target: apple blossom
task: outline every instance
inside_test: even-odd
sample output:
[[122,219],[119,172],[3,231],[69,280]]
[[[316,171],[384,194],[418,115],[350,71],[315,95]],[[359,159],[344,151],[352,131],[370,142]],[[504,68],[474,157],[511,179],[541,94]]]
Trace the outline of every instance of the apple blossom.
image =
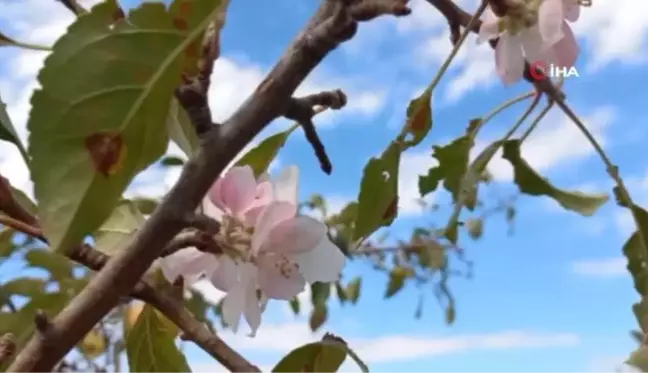
[[234,167],[216,181],[203,202],[205,213],[221,220],[221,231],[217,239],[227,253],[218,257],[189,247],[164,259],[162,267],[165,276],[171,280],[180,275],[194,282],[205,275],[215,287],[227,293],[223,301],[222,318],[235,332],[238,327],[240,316],[244,315],[254,334],[260,325],[262,312],[268,299],[289,300],[304,290],[305,283],[337,281],[345,263],[345,256],[329,239],[326,225],[310,217],[297,215],[299,170],[295,167],[288,167],[275,181],[263,176],[257,180],[249,166]]
[[495,56],[497,73],[506,85],[512,84],[522,78],[525,60],[532,63],[540,59],[546,63],[561,66],[573,66],[579,54],[579,48],[573,33],[565,19],[572,21],[578,20],[580,4],[579,0],[542,0],[523,3],[503,17],[499,18],[488,8],[485,13],[485,18],[479,31],[478,44],[488,40],[499,38],[496,48]]

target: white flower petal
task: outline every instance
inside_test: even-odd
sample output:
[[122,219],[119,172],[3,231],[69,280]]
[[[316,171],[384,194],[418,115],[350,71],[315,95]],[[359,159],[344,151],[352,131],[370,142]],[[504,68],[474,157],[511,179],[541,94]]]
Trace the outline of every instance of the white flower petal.
[[210,198],[206,197],[205,199],[204,197],[201,205],[202,207],[202,213],[205,215],[222,222],[223,216],[225,215],[223,211],[221,210],[211,202]]
[[548,48],[563,38],[562,25],[564,18],[563,8],[564,6],[563,0],[544,0],[541,4],[538,13],[538,25],[540,34],[547,44]]
[[564,38],[553,46],[553,51],[555,55],[557,65],[563,67],[568,68],[573,67],[580,53],[580,49],[577,41],[568,23],[563,22],[563,26]]
[[564,0],[564,9],[565,19],[566,19],[571,22],[575,22],[579,19],[581,6],[579,5],[577,0]]
[[223,300],[222,309],[222,318],[225,324],[227,324],[235,334],[238,330],[240,318],[245,309],[246,298],[247,294],[245,284],[240,283],[229,291]]
[[222,255],[219,259],[218,265],[212,272],[210,278],[213,285],[219,290],[227,292],[236,287],[240,282],[240,276],[241,278],[240,270],[241,270],[235,261],[230,257],[226,255]]
[[538,61],[541,57],[543,53],[548,47],[540,34],[537,26],[524,30],[520,35],[519,38],[521,42],[522,49],[524,53],[526,60],[531,63]]
[[232,214],[237,215],[244,213],[252,203],[256,195],[257,182],[252,169],[250,166],[237,166],[231,168],[228,172],[217,180],[209,191],[208,195],[214,205],[224,210],[229,210]]
[[192,247],[180,250],[173,254],[161,259],[160,263],[160,267],[164,275],[168,281],[173,282],[181,275],[185,279],[185,283],[191,284],[199,280],[202,275],[210,276],[218,265],[218,260],[214,255],[202,252]]
[[313,250],[296,255],[292,258],[299,264],[300,271],[308,283],[319,282],[330,282],[337,281],[344,267],[346,258],[339,248],[335,245],[326,236]]
[[272,180],[274,196],[275,200],[286,202],[296,205],[298,204],[299,192],[298,186],[299,180],[299,168],[296,166],[289,166],[284,169],[277,179]]
[[244,314],[247,322],[250,327],[251,331],[250,336],[254,337],[261,323],[261,309],[259,305],[259,301],[257,297],[256,286],[251,286],[256,283],[249,283],[248,286],[247,296],[246,297],[245,312]]
[[259,285],[262,291],[267,297],[275,299],[290,300],[303,291],[305,286],[305,280],[301,273],[297,264],[289,261],[284,256],[273,254],[261,255],[258,259],[258,279]]
[[498,19],[489,7],[484,11],[484,18],[485,18],[482,22],[479,32],[477,40],[477,44],[481,44],[489,40],[496,39],[499,35],[499,28]]
[[269,252],[274,252],[284,254],[294,254],[312,250],[326,235],[328,229],[326,225],[319,221],[311,217],[305,216],[299,216],[292,219],[285,220],[274,227],[267,236],[266,240],[261,245],[261,250]]
[[522,78],[524,70],[524,58],[521,47],[519,37],[504,33],[500,38],[497,44],[496,51],[496,63],[498,75],[499,75],[505,85],[509,85],[518,81]]

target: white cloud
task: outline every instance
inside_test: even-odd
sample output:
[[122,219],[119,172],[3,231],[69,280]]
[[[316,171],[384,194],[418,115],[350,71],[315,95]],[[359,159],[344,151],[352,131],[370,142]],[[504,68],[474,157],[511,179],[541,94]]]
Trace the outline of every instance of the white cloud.
[[[425,175],[429,169],[438,164],[432,156],[430,151],[423,151],[421,152],[405,153],[401,158],[399,180],[399,216],[415,216],[425,211],[419,202],[420,196],[418,186],[418,180],[420,175]],[[425,197],[425,202],[433,203],[435,194],[433,193]]]
[[[580,342],[580,338],[577,334],[565,333],[542,333],[531,331],[514,330],[483,334],[462,334],[451,336],[438,336],[395,334],[384,333],[371,338],[354,337],[348,336],[342,331],[337,331],[329,326],[328,331],[343,337],[358,354],[364,360],[369,364],[393,362],[429,358],[467,351],[484,350],[511,350],[515,349],[568,347],[577,346]],[[249,338],[242,334],[234,335],[225,331],[221,334],[225,340],[238,350],[248,352],[276,353],[278,358],[297,346],[318,340],[323,335],[323,331],[312,333],[305,322],[290,322],[288,323],[266,323],[262,325],[255,338]]]
[[[594,154],[594,150],[587,140],[571,120],[556,109],[552,109],[549,115],[539,124],[539,128],[533,132],[523,144],[521,151],[524,158],[534,169],[540,172],[556,167],[565,165],[570,162],[581,160]],[[582,119],[592,133],[603,146],[607,145],[606,129],[614,121],[615,113],[611,108],[605,107],[594,111]],[[507,160],[501,159],[501,151],[494,156],[489,166],[489,170],[495,179],[503,181],[511,181],[513,176],[511,167]],[[473,155],[475,156],[489,144],[485,142],[481,142],[476,145]]]
[[612,258],[596,259],[588,259],[576,261],[571,264],[571,268],[572,272],[580,276],[595,277],[614,277],[623,276],[628,274],[626,266],[628,261],[623,257],[610,257]]

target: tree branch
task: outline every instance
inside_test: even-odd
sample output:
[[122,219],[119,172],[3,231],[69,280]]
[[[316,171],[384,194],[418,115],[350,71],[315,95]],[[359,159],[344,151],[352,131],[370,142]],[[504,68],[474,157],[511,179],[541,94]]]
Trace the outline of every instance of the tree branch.
[[[8,370],[13,372],[48,371],[116,305],[122,296],[129,293],[152,263],[159,255],[162,248],[184,227],[183,218],[194,211],[214,181],[238,153],[266,126],[285,111],[295,90],[308,75],[324,58],[327,54],[341,43],[352,37],[357,27],[356,15],[366,16],[372,2],[390,4],[396,15],[406,14],[406,0],[364,0],[352,2],[356,8],[348,6],[349,0],[325,0],[306,28],[288,48],[277,64],[253,93],[223,125],[213,127],[205,136],[201,145],[186,164],[177,183],[125,248],[117,253],[75,298],[53,319],[49,336],[55,343],[33,335]],[[375,16],[386,14],[389,7],[376,7]]]
[[[198,320],[193,315],[170,291],[153,287],[145,281],[139,281],[132,290],[132,296],[151,305],[160,311],[183,331],[185,340],[189,340],[194,342],[232,372],[260,372],[259,368],[252,364],[230,347],[221,339],[213,333]],[[88,245],[80,245],[70,252],[69,257],[95,271],[100,271],[111,258],[100,251],[95,250]]]

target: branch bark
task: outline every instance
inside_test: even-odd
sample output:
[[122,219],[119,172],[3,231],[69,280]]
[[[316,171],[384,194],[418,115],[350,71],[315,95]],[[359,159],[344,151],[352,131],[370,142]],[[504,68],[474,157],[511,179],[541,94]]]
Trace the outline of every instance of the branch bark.
[[186,164],[178,181],[127,247],[117,253],[76,297],[53,319],[46,339],[33,335],[8,370],[14,372],[50,371],[58,361],[118,303],[120,298],[131,291],[151,264],[159,255],[161,250],[184,226],[184,218],[194,211],[214,181],[237,154],[266,126],[285,111],[295,90],[307,76],[324,58],[333,49],[353,36],[357,27],[357,20],[365,20],[388,14],[404,15],[409,13],[405,0],[325,0],[305,29],[288,48],[280,60],[255,91],[224,124],[214,127],[206,134],[200,147]]

